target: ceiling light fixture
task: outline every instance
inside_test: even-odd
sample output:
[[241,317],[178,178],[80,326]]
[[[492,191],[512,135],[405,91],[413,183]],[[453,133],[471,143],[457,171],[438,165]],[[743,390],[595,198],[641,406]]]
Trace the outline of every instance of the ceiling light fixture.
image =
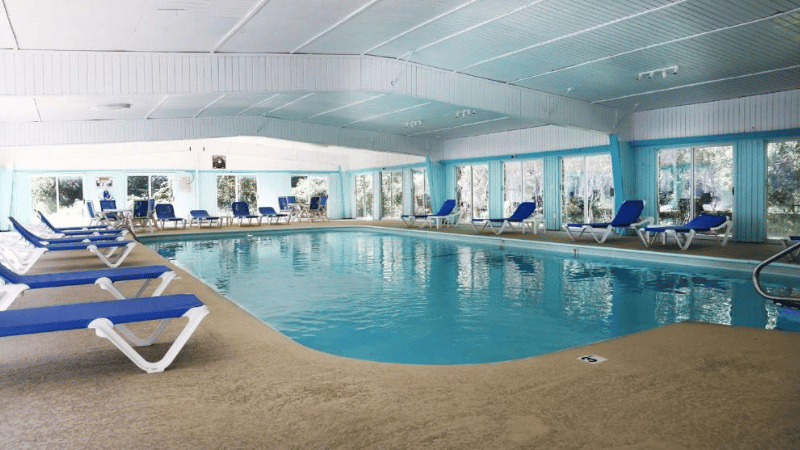
[[111,103],[107,104],[94,105],[89,108],[96,111],[113,111],[126,110],[131,108],[131,103]]
[[476,114],[476,110],[466,109],[459,111],[455,112],[455,118],[461,118]]
[[405,123],[405,127],[408,128],[415,128],[421,125],[422,125],[423,121],[418,119],[416,120],[410,121]]
[[646,77],[651,80],[655,75],[660,74],[662,78],[666,78],[668,74],[677,75],[679,70],[679,66],[677,65],[667,67],[643,72],[642,72],[637,75],[636,80],[639,81]]

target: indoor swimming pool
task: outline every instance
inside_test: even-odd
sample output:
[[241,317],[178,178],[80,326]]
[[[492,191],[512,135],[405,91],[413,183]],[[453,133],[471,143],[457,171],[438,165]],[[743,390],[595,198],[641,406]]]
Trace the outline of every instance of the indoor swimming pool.
[[[774,328],[778,309],[755,292],[748,272],[669,265],[661,263],[584,256],[484,243],[442,239],[423,232],[396,232],[364,228],[283,231],[147,238],[148,245],[292,340],[311,348],[336,355],[374,361],[414,364],[466,364],[504,361],[544,354],[683,321],[693,321],[764,328]],[[773,275],[768,282],[773,290],[789,290],[787,281]]]

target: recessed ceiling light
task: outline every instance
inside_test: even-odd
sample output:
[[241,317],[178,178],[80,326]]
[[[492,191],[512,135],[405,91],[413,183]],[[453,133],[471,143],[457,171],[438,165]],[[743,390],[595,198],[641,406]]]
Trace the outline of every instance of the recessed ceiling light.
[[130,109],[132,105],[129,103],[113,103],[107,104],[94,105],[89,108],[96,111],[114,111]]

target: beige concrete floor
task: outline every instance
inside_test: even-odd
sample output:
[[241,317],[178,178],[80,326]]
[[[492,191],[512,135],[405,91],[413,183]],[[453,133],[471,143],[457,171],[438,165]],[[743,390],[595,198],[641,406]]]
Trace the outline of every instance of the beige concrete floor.
[[[538,357],[495,364],[464,366],[413,366],[358,361],[317,352],[290,341],[178,268],[181,277],[166,292],[195,292],[212,310],[171,367],[161,374],[144,374],[106,341],[86,330],[0,338],[0,448],[149,448],[390,449],[777,449],[800,448],[800,354],[800,334],[695,323],[684,323]],[[105,299],[109,296],[94,286],[30,291],[11,307],[17,308]],[[726,249],[704,241],[692,251],[733,258],[756,259],[777,251],[778,246],[731,243]],[[35,270],[41,272],[99,268],[97,260],[80,252],[49,254]],[[139,245],[126,265],[164,263],[156,253]],[[159,356],[180,327],[174,324],[160,342],[142,352]],[[617,238],[606,246],[642,248],[636,238]],[[609,359],[593,366],[576,359],[589,352]],[[561,233],[550,232],[525,239],[567,240]],[[472,233],[469,228],[442,231]]]

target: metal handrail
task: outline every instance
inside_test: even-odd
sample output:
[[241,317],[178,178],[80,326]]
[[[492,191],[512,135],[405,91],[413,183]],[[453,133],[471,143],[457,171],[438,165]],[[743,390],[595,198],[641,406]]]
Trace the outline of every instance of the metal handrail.
[[782,250],[776,254],[758,264],[754,270],[752,277],[755,288],[759,294],[768,299],[785,306],[800,308],[800,298],[774,296],[776,295],[769,294],[761,287],[760,280],[760,272],[768,265],[786,255],[800,248],[800,240],[798,242]]

